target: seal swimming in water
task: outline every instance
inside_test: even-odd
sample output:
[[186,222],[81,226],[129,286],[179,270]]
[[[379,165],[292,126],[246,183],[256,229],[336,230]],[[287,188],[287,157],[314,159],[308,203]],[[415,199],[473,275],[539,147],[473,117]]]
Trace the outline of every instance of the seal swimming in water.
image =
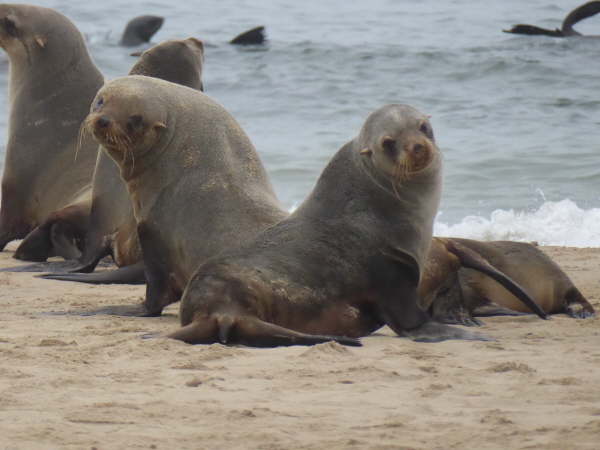
[[157,79],[135,75],[116,79],[106,84],[98,93],[85,123],[105,152],[117,163],[131,199],[144,261],[147,284],[146,298],[143,304],[123,313],[159,315],[164,307],[178,300],[193,271],[204,261],[229,246],[240,245],[286,216],[276,197],[266,173],[251,142],[232,116],[219,104],[199,91]]
[[[74,271],[92,271],[103,256],[111,254],[117,266],[125,266],[134,264],[141,260],[141,252],[137,238],[136,225],[126,187],[120,177],[119,171],[112,159],[103,152],[99,150],[93,177],[92,184],[81,201],[51,214],[45,222],[27,236],[19,248],[28,257],[23,259],[42,261],[49,257],[52,240],[51,230],[58,228],[72,230],[73,239],[77,240],[83,250],[83,255],[74,254],[72,259],[81,257],[81,263]],[[129,73],[154,77],[202,90],[202,65],[204,57],[204,50],[202,42],[194,37],[183,40],[168,40],[144,51]],[[143,267],[138,267],[137,272],[139,276],[132,276],[132,269],[121,271],[117,276],[112,272],[105,272],[91,277],[96,281],[116,278],[119,282],[143,282]],[[72,280],[69,275],[57,275],[53,278],[78,281],[77,276]],[[40,270],[35,265],[12,270]],[[52,263],[63,270],[63,264]],[[41,270],[47,270],[53,268],[44,266]]]
[[347,339],[365,336],[387,324],[399,335],[425,341],[437,341],[447,339],[487,339],[479,335],[431,321],[427,313],[418,306],[417,288],[430,244],[434,218],[440,199],[442,158],[434,140],[432,128],[426,116],[409,106],[395,104],[382,107],[369,115],[358,137],[343,146],[326,167],[309,197],[286,219],[267,229],[250,242],[238,248],[231,248],[200,266],[186,287],[180,307],[181,328],[168,337],[195,344],[223,343],[265,347],[284,345],[310,345],[327,340],[348,344]]
[[[582,20],[597,14],[600,10],[600,1],[590,1],[578,7],[569,13],[564,20],[560,29],[551,30],[542,28],[532,25],[522,24],[514,25],[510,30],[502,30],[507,33],[533,35],[545,35],[555,37],[560,37],[583,36],[572,27],[574,25]],[[600,35],[594,35],[592,36],[585,36],[588,37],[600,37]]]
[[161,27],[164,22],[164,18],[159,16],[149,15],[143,15],[134,18],[128,22],[121,38],[120,45],[130,47],[137,46],[150,41],[152,37]]
[[[534,245],[527,243],[507,241],[495,241],[485,242],[467,239],[451,238],[443,238],[444,241],[450,241],[456,246],[477,255],[495,269],[508,277],[536,300],[535,307],[515,297],[516,291],[509,292],[506,284],[502,285],[485,274],[461,264],[446,272],[448,283],[445,287],[422,297],[423,307],[430,308],[434,318],[447,323],[460,323],[464,325],[478,324],[472,316],[507,315],[517,315],[534,312],[541,316],[535,309],[538,304],[544,314],[565,313],[574,318],[583,318],[592,317],[595,313],[593,306],[588,302],[561,268],[544,253]],[[439,263],[445,257],[434,257]]]
[[[10,61],[9,97],[10,103],[9,133],[2,183],[2,193],[0,213],[0,250],[13,240],[22,238],[48,218],[53,212],[69,205],[81,203],[89,186],[96,159],[97,145],[92,138],[82,136],[78,146],[80,124],[86,116],[89,105],[103,82],[103,77],[92,61],[80,32],[70,20],[54,10],[35,6],[2,4],[0,8],[0,45],[8,54]],[[72,244],[73,229],[62,229],[58,226],[48,231],[53,238],[47,254],[71,257],[76,249]],[[15,254],[16,258],[27,258],[26,248],[19,248]]]

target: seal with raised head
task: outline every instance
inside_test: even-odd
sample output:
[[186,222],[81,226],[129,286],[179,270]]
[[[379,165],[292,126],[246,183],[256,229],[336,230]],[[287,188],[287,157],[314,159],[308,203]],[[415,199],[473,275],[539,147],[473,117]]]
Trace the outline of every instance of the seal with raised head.
[[127,24],[120,41],[120,45],[130,47],[140,45],[144,43],[149,42],[152,37],[161,27],[164,21],[163,17],[151,15],[142,15],[130,20]]
[[169,336],[189,343],[205,344],[219,342],[254,346],[309,345],[333,339],[343,344],[357,344],[347,339],[365,336],[387,324],[399,335],[425,341],[437,341],[447,339],[486,339],[480,335],[431,321],[427,313],[418,306],[417,288],[432,236],[433,221],[440,200],[442,159],[435,142],[431,126],[426,116],[410,106],[393,104],[378,109],[368,117],[358,136],[339,150],[322,173],[312,193],[294,213],[241,247],[228,250],[201,266],[190,281],[183,295],[180,312],[182,328]]
[[[502,30],[507,33],[531,35],[543,35],[555,37],[560,37],[583,36],[572,27],[574,25],[582,20],[595,15],[600,12],[600,1],[590,1],[578,7],[569,13],[564,20],[560,29],[557,28],[553,30],[547,29],[532,25],[524,24],[520,24],[514,25],[510,30]],[[600,35],[592,35],[584,37],[600,37]]]
[[85,123],[103,149],[118,165],[131,199],[144,261],[147,284],[146,298],[141,308],[134,308],[133,313],[159,316],[164,307],[178,300],[193,271],[204,261],[230,246],[240,245],[286,216],[279,203],[253,145],[235,120],[222,106],[199,91],[158,79],[135,75],[116,79],[106,84],[97,94]]
[[[79,136],[80,124],[86,116],[89,105],[103,82],[103,77],[93,63],[81,34],[70,20],[54,10],[35,6],[2,4],[0,8],[0,45],[8,54],[10,61],[9,97],[10,103],[9,133],[3,177],[0,216],[0,249],[13,240],[22,238],[48,218],[50,214],[74,202],[79,203],[90,183],[96,159],[97,145],[91,137]],[[68,229],[64,235],[59,227],[49,232],[56,237],[53,248],[47,250],[50,255],[63,253],[68,257],[77,251],[70,237],[74,230]],[[19,258],[35,259],[37,254],[28,255],[24,248],[14,254]],[[85,211],[79,211],[80,215],[85,216]]]
[[[585,318],[594,316],[595,310],[560,267],[540,249],[529,243],[506,241],[494,241],[486,242],[468,239],[444,238],[456,246],[486,261],[493,269],[502,273],[534,299],[544,314],[563,313],[575,318]],[[535,312],[540,315],[535,306],[523,301],[521,297],[507,285],[470,266],[461,263],[455,272],[448,271],[450,283],[445,289],[440,289],[433,297],[425,300],[423,306],[431,309],[433,316],[442,321],[450,323],[456,322],[468,325],[473,316],[512,315]],[[439,256],[438,261],[444,259]]]
[[[61,229],[73,230],[72,239],[76,240],[83,249],[83,255],[73,253],[73,258],[80,258],[80,264],[72,271],[79,272],[90,272],[95,268],[101,258],[110,254],[118,266],[128,266],[141,261],[141,252],[137,238],[136,225],[126,187],[120,177],[119,171],[112,159],[103,152],[99,150],[91,187],[85,192],[85,196],[82,200],[51,214],[45,222],[27,236],[19,248],[24,249],[29,256],[36,255],[36,260],[43,260],[49,255],[53,240],[52,230]],[[133,67],[129,73],[160,78],[196,89],[202,90],[202,66],[204,55],[202,42],[194,37],[183,40],[168,40],[145,51]],[[48,278],[104,283],[109,282],[144,282],[143,267],[138,267],[133,274],[131,268],[120,271],[106,271],[101,274],[87,275],[49,275]],[[41,267],[35,265],[15,268],[10,270],[65,270],[62,263],[54,263]]]

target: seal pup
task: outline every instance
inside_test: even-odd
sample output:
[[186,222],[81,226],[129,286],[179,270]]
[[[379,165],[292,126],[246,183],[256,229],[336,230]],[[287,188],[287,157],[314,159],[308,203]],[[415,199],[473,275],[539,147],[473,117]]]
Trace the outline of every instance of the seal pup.
[[[485,242],[467,239],[451,238],[452,242],[477,254],[497,270],[503,273],[529,293],[546,314],[564,313],[574,318],[594,317],[595,311],[593,307],[585,298],[562,269],[540,249],[529,243],[506,241],[495,241]],[[461,265],[447,290],[440,290],[429,305],[437,318],[441,320],[443,315],[449,316],[451,323],[453,317],[503,315],[518,315],[532,312],[532,307],[519,299],[511,292],[491,278],[480,272]]]
[[[582,20],[597,14],[600,10],[600,1],[590,1],[578,7],[569,13],[564,20],[560,29],[551,30],[538,27],[533,25],[522,24],[514,25],[510,30],[503,30],[503,32],[516,34],[537,35],[545,35],[555,37],[560,37],[583,36],[572,27],[574,25]],[[588,37],[600,37],[600,35],[595,35],[593,36],[585,36]]]
[[183,295],[180,310],[181,328],[168,337],[195,344],[223,343],[265,347],[284,345],[311,345],[330,338],[342,343],[347,337],[356,338],[367,335],[387,324],[399,335],[425,341],[437,341],[447,339],[487,339],[481,336],[464,330],[433,322],[418,305],[417,289],[431,240],[433,222],[440,200],[442,159],[427,117],[408,105],[391,104],[383,107],[370,114],[357,137],[343,146],[326,167],[309,197],[286,219],[267,229],[250,242],[238,248],[231,248],[202,265],[192,277]]
[[143,15],[134,18],[128,22],[120,40],[120,45],[128,47],[137,46],[150,41],[152,37],[161,27],[164,22],[164,18],[159,16],[149,15]]
[[[92,180],[92,185],[82,196],[82,200],[51,214],[47,220],[28,235],[18,249],[19,259],[43,261],[52,254],[51,248],[56,245],[56,229],[62,230],[62,236],[69,236],[83,252],[71,253],[70,258],[63,251],[61,256],[70,259],[81,258],[81,262],[74,271],[93,271],[101,258],[110,254],[118,266],[128,266],[141,261],[141,252],[137,238],[136,225],[126,187],[120,177],[117,165],[103,152],[99,150]],[[190,38],[183,40],[169,40],[144,51],[129,73],[155,77],[202,90],[202,66],[204,58],[203,42],[195,38]],[[118,273],[106,272],[92,277],[91,282],[143,282],[143,266],[137,269],[138,277],[132,278],[132,270],[128,269]],[[41,270],[52,270],[65,271],[64,264],[52,262],[52,266],[43,266]],[[38,271],[40,267],[33,265],[8,270],[25,270]]]
[[[25,237],[28,233],[47,219],[51,213],[80,200],[91,179],[97,154],[97,145],[91,137],[79,136],[80,124],[86,116],[89,105],[103,82],[103,77],[92,61],[80,32],[70,20],[54,10],[35,6],[3,4],[0,8],[0,45],[8,54],[10,62],[9,97],[10,105],[9,132],[3,176],[0,215],[0,249],[4,248],[8,242]],[[67,237],[56,241],[61,243],[49,254],[60,254],[62,245],[70,242],[69,236],[73,230],[68,230]],[[36,259],[36,255],[28,255],[24,248],[16,251],[15,257]],[[77,249],[70,248],[64,252],[68,258]],[[51,234],[61,236],[60,229],[55,229]]]
[[117,164],[130,196],[144,261],[147,284],[146,298],[142,305],[124,313],[159,315],[164,307],[178,300],[193,271],[204,261],[229,246],[240,245],[286,216],[276,197],[266,173],[251,142],[232,116],[218,103],[196,90],[154,78],[136,75],[116,79],[106,84],[97,94],[85,124],[103,149]]

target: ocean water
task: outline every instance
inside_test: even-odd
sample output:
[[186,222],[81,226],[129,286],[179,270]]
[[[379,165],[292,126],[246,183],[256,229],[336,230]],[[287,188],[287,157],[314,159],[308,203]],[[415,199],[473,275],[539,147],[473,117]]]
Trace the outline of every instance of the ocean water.
[[[221,102],[239,121],[257,147],[283,205],[292,209],[306,197],[331,156],[346,142],[356,136],[367,114],[386,103],[407,103],[432,116],[431,121],[445,161],[444,192],[435,234],[490,239],[535,240],[544,244],[600,247],[600,39],[582,37],[563,39],[504,34],[501,30],[517,23],[528,23],[550,28],[559,27],[563,19],[580,2],[543,0],[490,2],[459,0],[413,2],[396,0],[345,1],[227,0],[208,2],[105,0],[99,3],[46,0],[35,4],[57,9],[72,19],[86,36],[93,59],[108,79],[126,74],[136,60],[117,44],[127,20],[142,14],[162,15],[167,20],[152,42],[194,36],[207,43],[204,76],[206,93]],[[269,44],[263,48],[239,48],[226,44],[233,36],[256,25],[266,25]],[[0,141],[3,156],[7,135],[7,89],[0,90]],[[600,14],[575,26],[581,33],[600,35]],[[7,86],[8,72],[5,55],[0,55],[0,82]]]

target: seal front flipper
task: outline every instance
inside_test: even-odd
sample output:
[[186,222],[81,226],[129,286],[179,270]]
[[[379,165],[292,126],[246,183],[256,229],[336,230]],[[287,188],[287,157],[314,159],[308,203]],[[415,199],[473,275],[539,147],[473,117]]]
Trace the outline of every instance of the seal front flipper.
[[[465,306],[463,302],[463,292],[460,283],[454,273],[452,281],[447,289],[439,292],[436,298],[433,302],[430,308],[431,315],[434,320],[441,323],[468,326],[482,326],[484,324],[473,316],[469,310]],[[440,297],[443,297],[444,301],[438,301]]]
[[219,342],[223,344],[240,344],[255,347],[269,347],[300,345],[312,345],[332,341],[349,346],[362,346],[359,339],[340,336],[320,335],[313,335],[299,332],[266,322],[251,316],[244,316],[240,317],[227,315],[217,315],[219,316],[199,319],[171,334],[168,337],[192,344],[207,344]]
[[240,34],[231,40],[229,44],[240,45],[257,45],[264,44],[265,40],[265,26],[258,26]]
[[489,303],[476,307],[473,311],[473,315],[482,317],[491,316],[516,316],[529,315],[529,313],[520,312],[504,307],[493,302],[487,302]]
[[507,276],[494,267],[478,253],[463,245],[458,242],[451,239],[442,239],[448,251],[456,255],[460,260],[461,264],[465,267],[479,271],[489,276],[500,284],[510,292],[525,305],[542,319],[547,320],[549,317],[545,311],[540,307],[522,287]]
[[50,274],[38,275],[39,278],[94,284],[146,284],[144,266],[143,261],[129,266],[125,266],[114,270],[109,270],[91,273],[72,273]]

